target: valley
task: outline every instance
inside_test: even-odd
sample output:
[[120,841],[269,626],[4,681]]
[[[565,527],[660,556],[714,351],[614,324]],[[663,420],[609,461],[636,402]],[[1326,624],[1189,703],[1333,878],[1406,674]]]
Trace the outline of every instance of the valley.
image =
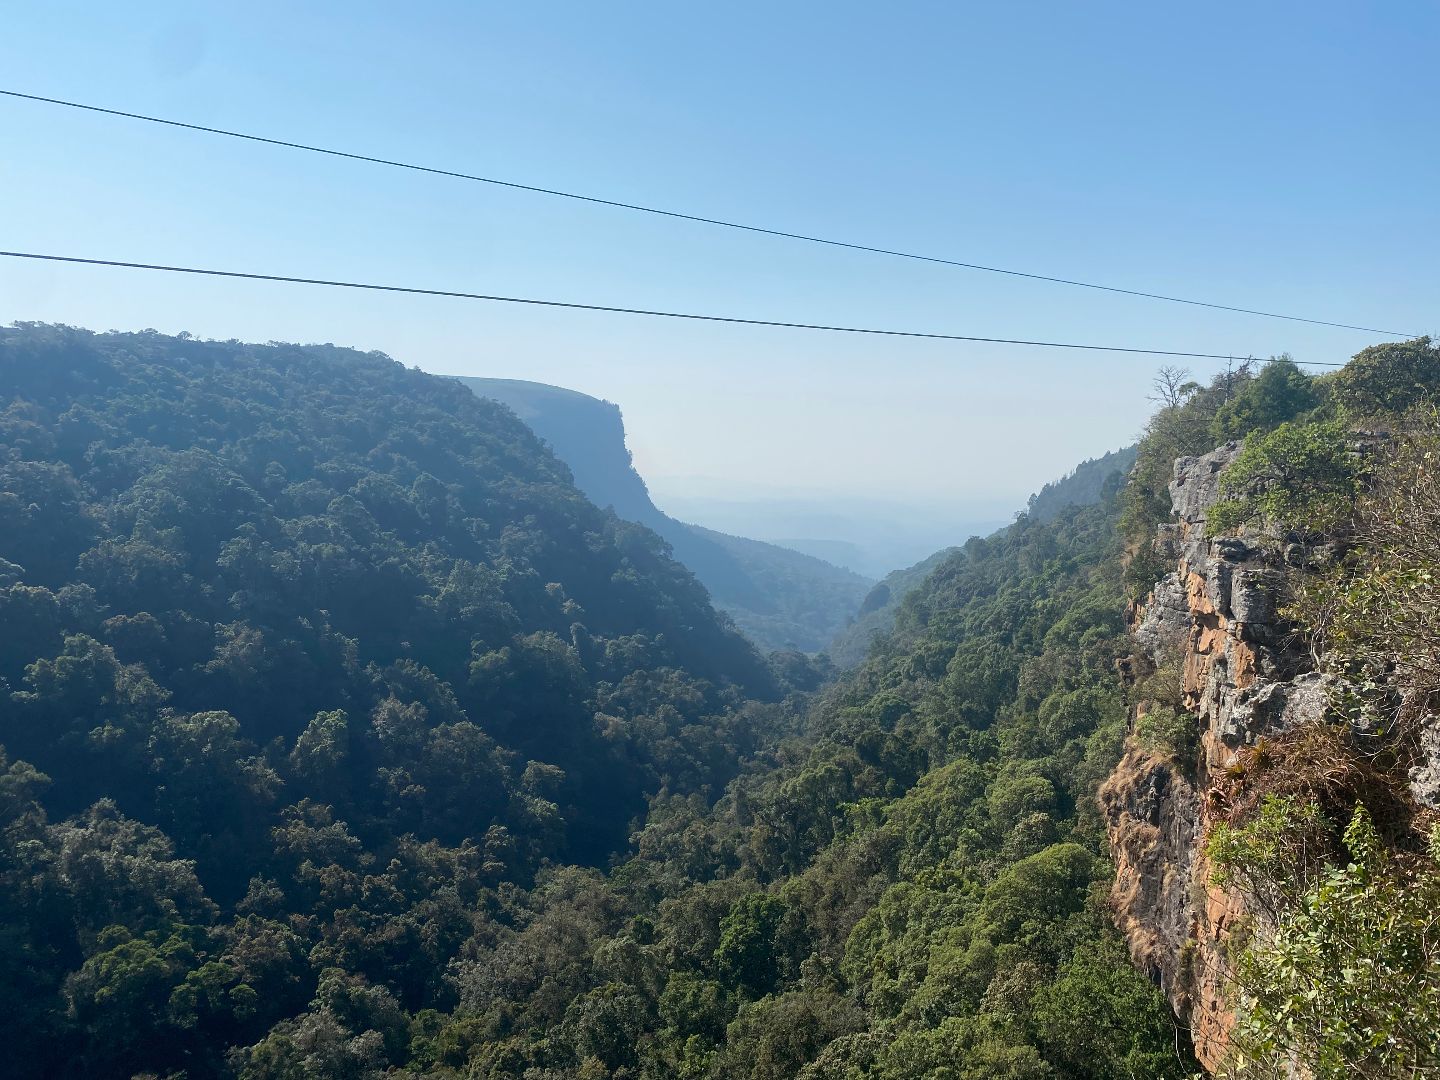
[[1440,1080],[1440,339],[1425,330],[1435,311],[1440,5],[723,4],[110,4],[8,4],[0,48],[0,786],[0,1080]]
[[620,518],[645,526],[668,543],[675,558],[697,576],[715,602],[761,649],[790,649],[814,653],[824,648],[855,611],[873,582],[857,573],[780,546],[726,534],[675,520],[655,507],[644,482],[632,465],[619,407],[570,390],[522,381],[471,377],[462,380],[475,394],[505,403],[550,446],[573,473],[577,487],[599,507],[613,509]]
[[[1338,374],[1314,379],[1282,360],[1189,389],[1157,412],[1138,448],[1086,462],[1037,495],[1014,523],[876,585],[836,655],[849,672],[793,648],[764,654],[716,606],[663,529],[728,554],[761,593],[792,586],[750,547],[659,517],[630,464],[616,407],[548,386],[464,386],[355,350],[84,331],[36,324],[0,330],[0,378],[11,394],[0,417],[0,791],[5,1029],[19,1076],[343,1077],[1174,1077],[1226,1072],[1241,1053],[1273,1070],[1323,1068],[1324,1053],[1429,1068],[1435,1029],[1409,1021],[1440,995],[1429,925],[1440,883],[1425,838],[1435,816],[1434,674],[1403,641],[1434,641],[1428,609],[1389,592],[1392,571],[1428,575],[1435,552],[1383,509],[1434,503],[1436,348],[1426,340],[1367,349]],[[1308,994],[1295,965],[1365,967],[1364,998]],[[1387,1035],[1383,1052],[1335,1020],[1344,1009]],[[1352,930],[1378,894],[1391,918],[1384,933]],[[1379,664],[1380,683],[1350,682],[1355,663]],[[1399,702],[1393,730],[1364,719]]]

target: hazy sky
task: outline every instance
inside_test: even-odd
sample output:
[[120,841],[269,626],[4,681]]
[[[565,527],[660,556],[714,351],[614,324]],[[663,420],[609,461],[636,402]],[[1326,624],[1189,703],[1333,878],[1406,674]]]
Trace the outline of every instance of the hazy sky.
[[[854,3],[67,3],[5,4],[0,86],[921,253],[1411,332],[1435,327],[1440,109],[1440,6],[1429,2],[1208,4]],[[1264,355],[1287,350],[1303,360],[1343,360],[1373,336],[1158,303],[817,247],[0,99],[0,247],[789,320]],[[622,404],[641,473],[672,488],[691,476],[724,493],[778,487],[954,503],[1022,498],[1076,461],[1128,442],[1142,425],[1154,359],[954,343],[895,341],[30,264],[0,260],[0,323],[18,319],[260,340],[329,341],[382,351],[432,372],[528,378],[572,387]]]

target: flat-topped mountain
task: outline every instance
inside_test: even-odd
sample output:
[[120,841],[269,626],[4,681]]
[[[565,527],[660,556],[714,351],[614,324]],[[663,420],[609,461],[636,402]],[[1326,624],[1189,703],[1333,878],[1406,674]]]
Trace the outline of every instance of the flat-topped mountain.
[[622,413],[617,405],[568,389],[521,380],[473,378],[460,379],[478,395],[507,404],[570,468],[577,487],[599,506],[612,508],[619,517],[645,525],[670,543],[675,558],[691,570],[710,592],[714,603],[757,643],[767,649],[794,648],[811,652],[823,649],[858,608],[874,582],[854,572],[777,545],[722,533],[676,520],[655,506],[626,446]]

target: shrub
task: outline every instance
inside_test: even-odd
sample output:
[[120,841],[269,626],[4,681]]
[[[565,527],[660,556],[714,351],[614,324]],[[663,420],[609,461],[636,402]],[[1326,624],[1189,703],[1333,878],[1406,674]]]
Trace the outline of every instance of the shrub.
[[1364,349],[1343,369],[1325,379],[1332,398],[1346,414],[1358,419],[1399,415],[1419,405],[1434,402],[1440,387],[1440,346],[1427,336],[1403,342],[1389,342]]
[[1188,763],[1194,758],[1199,746],[1198,719],[1192,714],[1167,706],[1156,706],[1137,716],[1135,727],[1135,739],[1143,748],[1157,755],[1169,758],[1180,764]]
[[1320,404],[1320,397],[1311,378],[1303,373],[1287,355],[1264,366],[1256,377],[1246,383],[1218,409],[1212,425],[1212,433],[1217,442],[1244,437],[1256,432],[1268,432],[1313,410]]
[[1323,532],[1332,530],[1348,519],[1360,489],[1361,459],[1351,448],[1348,431],[1342,423],[1332,421],[1319,423],[1285,423],[1268,434],[1249,437],[1239,456],[1220,478],[1221,499],[1210,508],[1207,525],[1212,532],[1224,531],[1261,520],[1281,528]]
[[1212,881],[1220,886],[1234,886],[1244,892],[1254,906],[1274,920],[1296,905],[1318,873],[1329,850],[1329,824],[1315,804],[1291,796],[1269,795],[1262,800],[1253,819],[1238,827],[1222,821],[1215,824],[1206,843],[1205,852],[1213,864]]
[[[1234,975],[1237,1005],[1232,1041],[1246,1075],[1338,1077],[1420,1077],[1440,1068],[1440,889],[1440,828],[1432,837],[1430,858],[1407,870],[1387,854],[1367,812],[1358,806],[1344,834],[1351,861],[1345,866],[1326,866],[1270,932],[1258,934],[1236,960]],[[1221,856],[1243,857],[1243,846]]]
[[1376,472],[1370,491],[1358,503],[1356,517],[1357,547],[1349,565],[1300,589],[1294,612],[1321,644],[1328,664],[1350,678],[1363,705],[1373,710],[1412,717],[1440,695],[1440,609],[1435,602],[1440,580],[1440,415],[1432,413],[1413,431],[1401,439]]

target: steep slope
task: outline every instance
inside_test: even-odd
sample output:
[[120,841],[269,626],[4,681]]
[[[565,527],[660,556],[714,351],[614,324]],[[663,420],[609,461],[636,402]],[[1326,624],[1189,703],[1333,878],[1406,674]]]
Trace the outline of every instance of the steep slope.
[[1194,391],[1160,411],[1146,436],[1128,502],[1132,585],[1145,594],[1131,608],[1133,718],[1124,758],[1099,793],[1117,871],[1111,904],[1133,954],[1161,984],[1208,1072],[1263,1077],[1428,1077],[1440,1070],[1440,943],[1433,937],[1440,884],[1436,775],[1440,775],[1440,619],[1435,618],[1440,494],[1433,463],[1440,455],[1440,349],[1421,339],[1367,348],[1342,371],[1312,380],[1284,361]]
[[1099,458],[1086,460],[1063,478],[1048,484],[1029,499],[1026,512],[1032,518],[1043,521],[1049,521],[1068,506],[1091,505],[1099,501],[1107,487],[1113,488],[1122,485],[1124,478],[1135,464],[1138,448],[1131,446],[1104,454]]
[[907,595],[921,585],[933,570],[960,549],[952,547],[937,552],[913,566],[891,572],[871,589],[843,631],[834,638],[827,649],[828,656],[840,668],[851,668],[861,663],[868,655],[875,640],[891,632],[900,605]]
[[458,380],[479,396],[503,403],[550,446],[556,456],[570,467],[577,487],[597,506],[611,508],[621,517],[653,528],[668,521],[653,504],[644,482],[634,468],[627,446],[623,417],[618,405],[569,389],[528,381],[464,376]]
[[443,997],[443,969],[463,943],[484,889],[524,882],[553,859],[600,864],[625,843],[629,822],[658,790],[701,797],[730,779],[765,728],[784,722],[775,675],[652,534],[588,503],[561,462],[506,408],[381,356],[328,347],[261,346],[29,325],[0,330],[0,905],[1,1034],[18,1075],[220,1074],[225,1046],[252,1041],[304,1007],[331,968],[410,1008]]
[[[862,662],[876,637],[890,633],[900,604],[906,596],[923,582],[932,570],[957,549],[948,547],[910,567],[890,573],[870,591],[845,628],[830,643],[827,652],[833,662],[844,669]],[[1093,505],[1119,489],[1136,459],[1136,447],[1128,447],[1084,462],[1065,477],[1047,485],[1028,501],[1027,516],[1033,520],[1050,521],[1070,507]]]
[[668,542],[676,559],[689,568],[709,591],[716,606],[727,613],[761,648],[820,651],[859,604],[871,582],[856,573],[789,549],[676,521],[656,508],[626,449],[623,419],[617,405],[562,388],[518,380],[462,378],[475,393],[510,406],[571,467],[577,486],[599,506],[613,508],[620,517],[647,526]]
[[[1225,1003],[1228,938],[1249,917],[1242,898],[1216,885],[1202,845],[1213,816],[1204,794],[1256,741],[1326,717],[1328,708],[1324,682],[1313,673],[1308,651],[1277,615],[1277,603],[1284,587],[1283,563],[1261,541],[1210,535],[1206,517],[1219,498],[1218,477],[1238,457],[1239,445],[1232,442],[1207,455],[1178,459],[1171,488],[1176,521],[1162,527],[1155,544],[1178,568],[1158,581],[1148,602],[1138,610],[1133,634],[1145,664],[1157,671],[1180,667],[1180,707],[1195,720],[1200,746],[1194,758],[1136,741],[1100,794],[1117,863],[1116,911],[1140,961],[1157,974],[1179,1016],[1191,1026],[1198,1057],[1209,1070],[1218,1068],[1226,1056],[1231,1018]],[[1145,725],[1145,712],[1165,707],[1150,701],[1142,707],[1140,725]]]
[[[1381,746],[1381,732],[1362,720],[1351,732],[1338,703],[1358,700],[1358,689],[1317,661],[1313,641],[1280,612],[1295,591],[1297,567],[1312,575],[1333,566],[1347,539],[1344,531],[1276,544],[1277,534],[1267,527],[1219,531],[1209,518],[1220,499],[1219,479],[1242,452],[1233,441],[1205,455],[1177,459],[1171,490],[1176,522],[1161,527],[1155,546],[1178,567],[1161,579],[1136,615],[1133,632],[1140,663],[1151,672],[1179,672],[1179,698],[1172,703],[1190,729],[1177,741],[1135,740],[1100,795],[1117,869],[1114,909],[1138,959],[1156,974],[1178,1015],[1192,1030],[1198,1059],[1213,1072],[1231,1065],[1238,948],[1255,933],[1275,934],[1286,906],[1241,883],[1247,874],[1222,871],[1210,851],[1216,831],[1251,819],[1267,793],[1298,795],[1337,826],[1363,801],[1394,830],[1418,810],[1395,799],[1405,772],[1387,781],[1367,759],[1392,760],[1398,748]],[[1314,845],[1306,863],[1330,855],[1325,839],[1292,820],[1293,843]],[[1166,708],[1164,701],[1143,700],[1135,726],[1143,733]],[[1413,770],[1419,798],[1440,757],[1433,752]],[[1300,1060],[1314,1057],[1317,1047],[1296,1047]],[[1339,990],[1341,960],[1337,959],[1331,989]],[[1410,1074],[1376,1070],[1378,1076]]]

